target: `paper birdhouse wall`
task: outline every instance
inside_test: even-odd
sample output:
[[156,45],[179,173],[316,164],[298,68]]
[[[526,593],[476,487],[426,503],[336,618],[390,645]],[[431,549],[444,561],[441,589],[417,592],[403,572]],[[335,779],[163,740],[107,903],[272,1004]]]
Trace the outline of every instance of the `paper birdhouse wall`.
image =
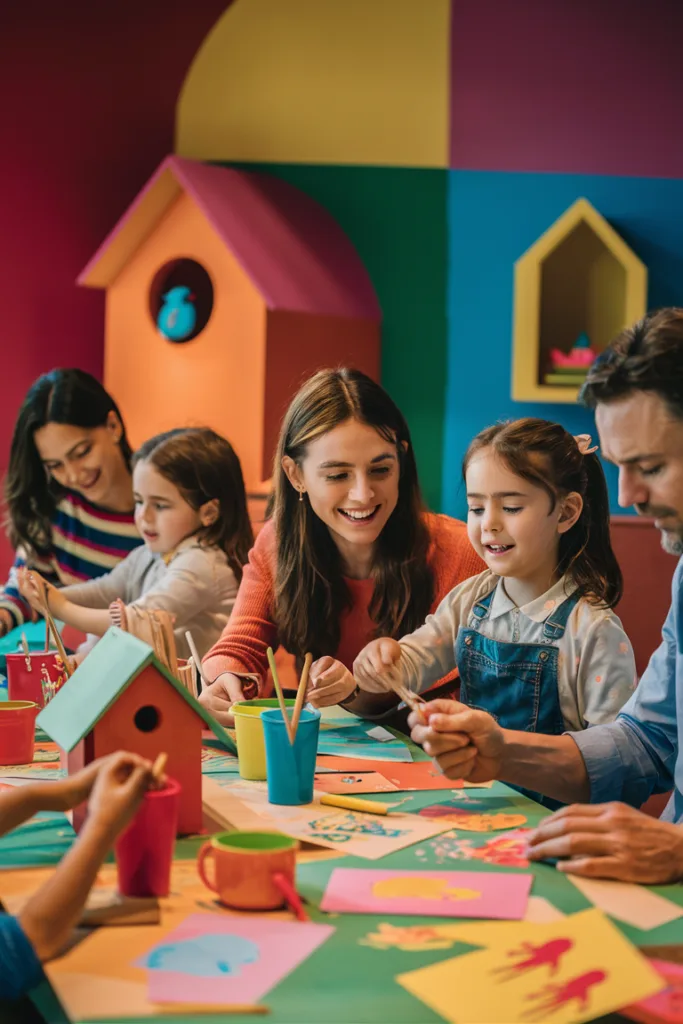
[[[124,749],[153,761],[162,751],[168,754],[166,773],[181,784],[178,830],[181,834],[199,832],[202,826],[201,765],[202,728],[208,727],[233,753],[235,748],[228,734],[156,658],[151,647],[132,635],[112,627],[38,716],[37,723],[62,749],[65,767],[70,775],[96,759]],[[81,807],[74,816],[74,827],[80,827],[86,811]]]
[[323,366],[352,365],[379,379],[381,312],[369,278],[351,242],[328,213],[301,191],[270,175],[218,167],[176,157],[167,158],[79,277],[79,284],[106,289],[105,383],[124,411],[130,434],[136,444],[157,432],[182,425],[207,425],[228,437],[240,456],[248,490],[270,478],[273,453],[281,418],[293,393],[306,377]]

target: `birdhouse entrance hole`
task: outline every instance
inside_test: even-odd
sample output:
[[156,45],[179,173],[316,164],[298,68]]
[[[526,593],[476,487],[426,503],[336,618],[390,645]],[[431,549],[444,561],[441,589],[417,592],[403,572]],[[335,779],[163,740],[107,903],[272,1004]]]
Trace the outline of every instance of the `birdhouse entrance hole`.
[[134,717],[134,725],[142,732],[152,732],[159,726],[161,719],[161,715],[158,709],[151,705],[145,705],[138,709]]
[[210,276],[203,266],[193,259],[181,258],[166,262],[154,275],[149,292],[149,310],[156,327],[164,338],[173,343],[186,343],[197,337],[206,326],[213,310],[214,290]]

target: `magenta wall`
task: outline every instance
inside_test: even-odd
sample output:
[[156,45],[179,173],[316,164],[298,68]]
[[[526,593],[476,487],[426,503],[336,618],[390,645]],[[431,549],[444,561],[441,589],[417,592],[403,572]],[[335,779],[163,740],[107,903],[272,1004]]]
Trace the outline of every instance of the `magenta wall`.
[[[99,375],[103,354],[103,295],[73,286],[77,274],[158,163],[173,147],[175,104],[182,81],[200,43],[227,5],[227,0],[175,3],[160,0],[72,0],[59,6],[48,0],[36,1],[4,5],[0,43],[0,95],[2,99],[2,139],[0,169],[0,276],[3,401],[0,407],[0,472],[4,472],[14,418],[24,393],[35,376],[57,365],[77,365]],[[0,542],[0,566],[7,563],[4,536]]]
[[683,35],[683,4],[676,0],[452,0],[452,110],[451,167],[472,170],[525,171],[683,178],[683,134],[680,130],[683,97],[680,48]]

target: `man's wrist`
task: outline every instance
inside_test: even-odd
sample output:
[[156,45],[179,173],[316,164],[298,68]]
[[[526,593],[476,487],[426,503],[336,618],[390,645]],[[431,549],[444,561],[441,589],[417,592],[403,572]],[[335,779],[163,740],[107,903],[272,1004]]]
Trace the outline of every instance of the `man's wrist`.
[[348,704],[352,703],[357,699],[360,694],[360,688],[358,684],[356,684],[353,691],[349,695],[338,702],[339,706],[345,706]]

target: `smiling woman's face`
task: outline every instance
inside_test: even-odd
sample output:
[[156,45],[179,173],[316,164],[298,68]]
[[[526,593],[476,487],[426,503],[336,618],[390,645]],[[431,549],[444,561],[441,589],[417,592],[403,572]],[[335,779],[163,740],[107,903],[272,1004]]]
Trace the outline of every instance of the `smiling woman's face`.
[[286,457],[284,467],[293,485],[305,488],[313,512],[324,522],[342,553],[350,546],[373,546],[397,504],[399,489],[399,468],[396,445],[384,439],[373,427],[353,419],[349,419],[309,444],[300,468]]
[[114,413],[110,413],[110,419],[103,427],[85,428],[65,424],[49,423],[34,432],[34,439],[37,451],[47,472],[61,486],[80,493],[89,501],[95,504],[107,506],[109,495],[117,485],[125,466],[120,444],[122,429],[120,422]]

